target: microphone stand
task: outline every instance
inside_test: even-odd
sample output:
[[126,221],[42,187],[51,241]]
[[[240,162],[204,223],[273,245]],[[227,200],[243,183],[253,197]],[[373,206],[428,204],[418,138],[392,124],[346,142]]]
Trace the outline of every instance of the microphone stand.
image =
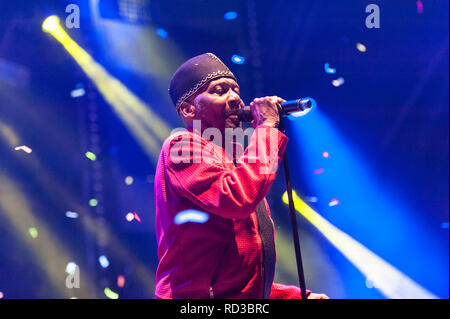
[[[296,259],[298,275],[299,280],[299,284],[301,291],[301,299],[307,299],[306,292],[306,287],[304,275],[300,245],[295,209],[292,192],[292,187],[290,173],[288,163],[287,148],[284,153],[283,160],[284,173],[285,177],[289,206],[293,237]],[[284,124],[283,119],[280,115],[280,123],[278,128],[281,132],[285,132],[285,128]]]

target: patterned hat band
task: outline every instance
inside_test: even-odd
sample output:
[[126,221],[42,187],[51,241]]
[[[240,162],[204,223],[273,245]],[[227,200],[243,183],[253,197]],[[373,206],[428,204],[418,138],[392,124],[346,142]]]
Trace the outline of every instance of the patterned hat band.
[[179,67],[171,79],[169,87],[169,93],[178,113],[182,103],[188,98],[196,93],[207,83],[215,79],[223,77],[229,77],[237,81],[236,77],[218,57],[211,53],[206,53],[187,60],[184,64]]
[[176,107],[176,111],[179,112],[179,109],[182,103],[183,102],[188,98],[196,93],[202,87],[208,82],[221,77],[231,77],[236,80],[232,72],[228,70],[229,71],[217,71],[209,74],[200,81],[196,83],[194,87],[183,95],[177,102]]

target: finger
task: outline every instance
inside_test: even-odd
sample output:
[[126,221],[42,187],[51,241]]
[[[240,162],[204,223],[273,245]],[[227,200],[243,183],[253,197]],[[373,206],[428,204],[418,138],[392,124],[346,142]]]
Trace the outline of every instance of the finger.
[[250,107],[252,111],[252,112],[256,112],[257,110],[256,98],[254,101],[250,103]]
[[276,96],[274,97],[277,101],[277,103],[281,103],[286,102],[286,100],[280,97]]
[[256,108],[259,114],[261,112],[261,108],[262,98],[257,98],[255,101]]
[[272,102],[270,103],[277,104],[281,104],[287,100],[285,100],[277,96],[271,96],[267,98]]
[[266,101],[271,103],[276,104],[277,102],[277,100],[275,96],[266,96],[265,99]]

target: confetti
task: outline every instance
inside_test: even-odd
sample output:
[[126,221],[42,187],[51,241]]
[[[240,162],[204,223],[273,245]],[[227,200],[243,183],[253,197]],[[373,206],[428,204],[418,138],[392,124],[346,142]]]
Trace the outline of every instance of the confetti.
[[156,34],[160,37],[164,39],[168,37],[168,34],[166,30],[162,28],[158,28],[156,31]]
[[318,198],[315,196],[305,196],[304,199],[306,202],[316,203],[318,202]]
[[74,262],[69,262],[66,266],[66,270],[65,268],[66,273],[71,275],[75,274],[77,267],[78,267],[76,263]]
[[356,47],[360,52],[366,52],[367,49],[366,46],[360,43],[358,43],[357,42]]
[[21,150],[27,153],[28,154],[32,153],[32,149],[27,146],[23,145],[21,146],[15,147],[15,149],[16,151]]
[[175,217],[175,224],[179,225],[182,224],[189,222],[200,223],[205,223],[209,218],[209,214],[199,211],[193,209],[189,209],[178,213]]
[[125,284],[125,277],[122,275],[118,275],[117,280],[117,285],[119,288],[123,288]]
[[125,179],[125,184],[128,185],[129,185],[133,184],[134,180],[132,176],[127,176]]
[[323,173],[324,172],[324,168],[318,168],[320,169],[316,169],[314,170],[314,174],[318,175]]
[[79,89],[75,89],[71,91],[71,96],[72,98],[76,98],[81,97],[85,95],[85,91],[84,88],[77,88]]
[[113,291],[109,288],[105,288],[104,291],[105,295],[110,299],[117,299],[119,298],[119,294]]
[[423,12],[423,3],[419,0],[416,2],[417,6],[417,12],[420,14],[424,13]]
[[134,218],[134,214],[132,212],[128,212],[130,213],[127,213],[125,217],[128,222],[131,222]]
[[99,257],[98,260],[102,268],[106,268],[109,267],[110,263],[107,257],[103,255]]
[[328,205],[330,207],[331,207],[335,206],[340,205],[340,201],[334,198],[332,199],[331,199]]
[[38,232],[36,228],[32,227],[30,229],[29,227],[29,232],[30,236],[34,239],[38,237]]
[[141,220],[139,216],[135,211],[134,214],[134,218],[139,222],[141,222]]
[[95,154],[91,152],[87,152],[86,151],[85,156],[92,161],[95,161],[97,158]]
[[70,211],[67,211],[65,214],[66,217],[74,219],[78,218],[79,214],[78,216],[78,213]]
[[89,205],[92,207],[96,207],[98,204],[98,200],[94,198],[90,200],[89,201]]
[[224,19],[227,20],[233,20],[237,18],[238,17],[238,13],[234,11],[229,11],[231,12],[226,12],[224,15]]
[[338,87],[344,84],[344,78],[340,77],[337,79],[332,81],[332,85],[336,87]]
[[326,73],[331,74],[332,74],[336,73],[336,69],[330,67],[328,61],[326,64],[325,62],[324,68]]
[[245,62],[245,57],[234,54],[231,59],[232,62],[236,64],[244,64]]

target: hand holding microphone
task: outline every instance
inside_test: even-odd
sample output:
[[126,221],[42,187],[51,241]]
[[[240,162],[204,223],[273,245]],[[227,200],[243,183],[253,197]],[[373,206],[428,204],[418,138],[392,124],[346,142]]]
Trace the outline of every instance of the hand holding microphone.
[[271,97],[258,98],[254,99],[250,104],[250,109],[253,121],[251,122],[254,127],[261,125],[265,125],[273,127],[278,127],[280,121],[280,117],[278,108],[281,103],[285,102],[285,100],[279,97],[275,96],[269,96]]
[[242,122],[252,122],[255,126],[263,124],[265,122],[271,126],[279,124],[280,118],[288,115],[292,113],[308,110],[312,107],[312,102],[308,99],[299,99],[287,101],[277,96],[270,96],[272,97],[259,98],[255,99],[249,106],[245,106],[241,109],[228,111],[227,115],[233,114],[238,115],[239,120]]

